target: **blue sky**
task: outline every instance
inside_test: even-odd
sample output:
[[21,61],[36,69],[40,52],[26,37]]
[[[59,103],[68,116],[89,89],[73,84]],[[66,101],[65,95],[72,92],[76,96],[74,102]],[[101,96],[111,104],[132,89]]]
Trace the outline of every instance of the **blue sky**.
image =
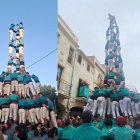
[[[24,37],[24,44],[25,46],[24,51],[25,63],[26,67],[28,66],[42,57],[54,49],[57,48],[57,0],[23,0],[25,1],[13,0],[11,2],[8,0],[2,0],[0,3],[0,72],[4,70],[6,70],[6,66],[8,62],[8,49],[9,37],[8,30],[11,23],[17,23],[21,21],[23,22],[25,30]],[[40,62],[33,66],[28,69],[28,70],[31,74],[35,74],[39,77],[42,84],[51,85],[56,87],[57,61],[57,51],[55,51],[55,52]]]

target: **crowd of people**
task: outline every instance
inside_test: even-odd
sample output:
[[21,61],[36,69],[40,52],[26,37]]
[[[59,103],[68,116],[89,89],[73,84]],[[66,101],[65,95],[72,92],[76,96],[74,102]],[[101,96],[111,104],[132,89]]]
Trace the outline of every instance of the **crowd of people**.
[[84,110],[88,110],[92,111],[93,116],[96,116],[94,115],[99,114],[104,120],[106,116],[112,114],[114,119],[115,119],[121,115],[125,116],[126,117],[130,116],[134,118],[139,117],[140,115],[140,94],[135,92],[130,92],[127,88],[123,87],[118,91],[116,87],[109,87],[106,85],[102,85],[104,86],[99,89],[98,87],[95,87],[95,89],[92,93],[90,99],[88,99],[88,101],[84,109]]
[[58,140],[57,132],[57,128],[54,127],[52,128],[49,123],[44,125],[40,124],[40,123],[33,125],[29,123],[23,124],[24,123],[18,124],[16,124],[12,122],[5,124],[0,124],[0,140]]
[[60,120],[60,119],[57,120],[58,126],[58,139],[61,140],[139,140],[140,138],[140,118],[134,118],[130,117],[126,118],[127,117],[120,116],[116,119],[113,119],[111,114],[106,119],[102,119],[99,114],[96,114],[95,117],[93,117],[92,112],[88,110],[82,113],[82,117],[77,119],[77,117],[73,119],[71,116],[64,120]]

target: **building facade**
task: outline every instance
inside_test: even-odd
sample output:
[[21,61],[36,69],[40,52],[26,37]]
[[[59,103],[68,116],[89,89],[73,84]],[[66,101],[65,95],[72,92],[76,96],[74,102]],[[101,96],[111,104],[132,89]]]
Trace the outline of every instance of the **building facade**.
[[80,115],[83,109],[83,107],[87,99],[87,96],[83,95],[81,97],[80,93],[82,88],[84,92],[88,94],[93,90],[95,86],[98,86],[101,81],[104,77],[105,73],[105,67],[99,63],[95,56],[86,56],[84,52],[83,51],[79,49],[79,44],[78,46],[79,41],[77,36],[76,36],[65,22],[59,15],[58,18],[58,73],[57,77],[58,85],[58,94],[59,114],[58,112],[59,117],[64,117],[68,114],[70,113],[74,115]]

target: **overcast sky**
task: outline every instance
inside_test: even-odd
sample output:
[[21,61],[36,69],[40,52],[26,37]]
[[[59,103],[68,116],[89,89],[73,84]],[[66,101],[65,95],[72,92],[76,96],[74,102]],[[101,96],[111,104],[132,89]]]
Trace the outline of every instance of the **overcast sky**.
[[121,52],[124,64],[124,72],[126,79],[127,86],[128,85],[132,85],[136,86],[137,89],[140,93],[140,1],[138,0],[133,0],[135,1],[129,0],[75,0],[59,0],[58,9],[59,13],[66,22],[77,36],[79,39],[79,45],[82,50],[87,54],[85,55],[95,55],[101,63],[104,63],[105,56],[104,49],[106,41],[105,37],[105,33],[109,25],[109,21],[107,19],[107,14],[110,13],[114,15],[115,15],[117,23],[119,27],[120,31],[120,40],[122,49]]

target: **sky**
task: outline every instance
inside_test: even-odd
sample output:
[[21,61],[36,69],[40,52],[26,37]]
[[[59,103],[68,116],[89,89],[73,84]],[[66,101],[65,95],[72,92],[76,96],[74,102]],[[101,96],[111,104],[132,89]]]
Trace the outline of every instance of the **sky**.
[[121,52],[123,60],[124,69],[124,73],[126,78],[126,84],[129,85],[136,86],[137,89],[140,93],[140,7],[139,9],[140,1],[138,0],[131,1],[125,0],[66,0],[59,0],[58,7],[58,11],[60,15],[65,21],[77,36],[79,39],[79,44],[80,48],[84,51],[86,55],[95,55],[100,62],[104,64],[105,56],[104,50],[106,41],[105,36],[106,31],[109,25],[108,17],[108,13],[115,15],[117,23],[119,27],[120,33],[120,40],[122,49]]
[[[25,0],[21,2],[22,1],[16,0],[12,0],[12,3],[8,0],[1,0],[0,5],[0,72],[6,69],[8,61],[8,53],[9,35],[8,30],[11,23],[17,24],[18,23],[22,21],[24,25],[25,30],[24,35],[24,50],[25,66],[27,67],[56,48],[57,48],[57,0]],[[41,83],[47,85],[51,85],[55,87],[57,87],[56,81],[57,67],[57,51],[56,51],[35,65],[26,70],[31,74],[36,74],[39,78]]]

